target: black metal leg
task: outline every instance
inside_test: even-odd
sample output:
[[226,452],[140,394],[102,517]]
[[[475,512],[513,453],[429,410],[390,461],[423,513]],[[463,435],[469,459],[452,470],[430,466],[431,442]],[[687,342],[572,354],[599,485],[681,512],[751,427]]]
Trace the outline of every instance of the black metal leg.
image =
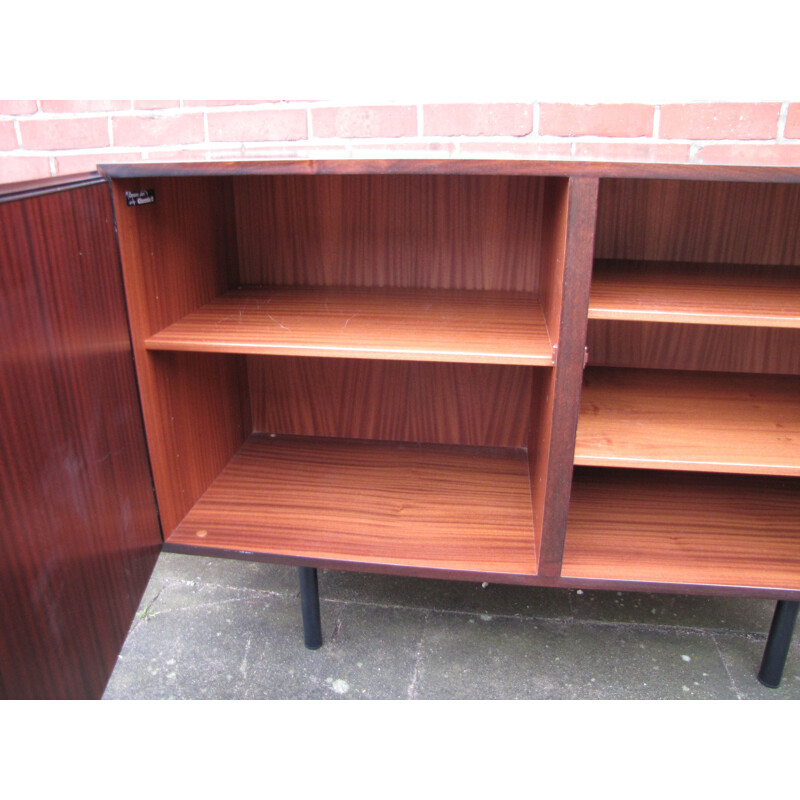
[[306,648],[313,650],[320,648],[322,644],[322,639],[317,570],[316,568],[300,567],[299,572],[301,602],[304,631],[304,641]]
[[800,601],[778,601],[776,607],[758,676],[759,683],[769,688],[777,688],[780,684],[800,605]]

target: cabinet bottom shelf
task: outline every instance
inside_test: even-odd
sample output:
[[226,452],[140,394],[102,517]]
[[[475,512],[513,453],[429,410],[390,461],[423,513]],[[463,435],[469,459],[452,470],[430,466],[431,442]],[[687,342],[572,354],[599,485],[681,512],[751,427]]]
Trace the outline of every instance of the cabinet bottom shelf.
[[800,480],[790,478],[577,467],[574,476],[562,568],[562,577],[692,585],[734,586],[800,590]]
[[167,546],[173,550],[282,557],[345,563],[403,566],[421,572],[533,575],[537,569],[527,451],[520,449],[430,445],[252,434],[167,540]]

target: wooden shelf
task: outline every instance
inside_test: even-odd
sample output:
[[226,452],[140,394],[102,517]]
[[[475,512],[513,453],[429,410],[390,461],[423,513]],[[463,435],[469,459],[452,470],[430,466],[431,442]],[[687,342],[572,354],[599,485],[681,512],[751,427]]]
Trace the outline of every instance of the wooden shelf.
[[800,480],[721,475],[688,475],[684,473],[579,468],[575,470],[561,575],[570,577],[684,584],[800,589]]
[[536,566],[528,461],[526,450],[422,445],[304,437],[281,437],[253,434],[167,540],[168,546],[299,557],[363,564],[402,565],[424,569],[489,573],[535,574]]
[[587,368],[584,376],[574,462],[579,465],[744,473],[770,475],[800,475],[800,377],[605,368]]
[[595,319],[771,327],[800,328],[800,269],[793,267],[667,262],[595,260],[588,318]]
[[451,290],[281,287],[269,289],[248,288],[229,292],[145,340],[147,349],[259,354],[280,354],[402,360],[513,364],[543,366],[553,365],[554,353],[538,298],[528,293]]

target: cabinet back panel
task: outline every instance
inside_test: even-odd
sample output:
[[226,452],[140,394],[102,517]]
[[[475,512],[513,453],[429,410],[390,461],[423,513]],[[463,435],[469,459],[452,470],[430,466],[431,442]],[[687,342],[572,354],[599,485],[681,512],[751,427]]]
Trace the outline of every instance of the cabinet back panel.
[[730,371],[750,373],[800,374],[800,330],[781,328],[756,328],[736,326],[713,326],[667,323],[649,323],[608,320],[589,320],[587,338],[589,363],[598,366],[610,366],[689,370]]
[[600,182],[595,254],[596,258],[788,265],[800,265],[800,184],[767,184],[690,181],[606,179]]
[[248,357],[248,364],[253,428],[255,432],[394,441],[516,447],[526,447],[531,417],[532,385],[542,371],[528,367],[488,365],[286,357]]
[[435,175],[299,176],[238,177],[234,185],[241,284],[250,284],[498,290],[538,292],[544,179],[528,177]]

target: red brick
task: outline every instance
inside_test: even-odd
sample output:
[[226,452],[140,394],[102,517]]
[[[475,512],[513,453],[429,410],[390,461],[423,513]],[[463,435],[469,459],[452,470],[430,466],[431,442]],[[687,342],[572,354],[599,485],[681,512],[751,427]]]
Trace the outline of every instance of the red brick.
[[452,136],[457,135],[476,136],[480,135],[497,136],[509,135],[520,136],[532,133],[532,104],[498,103],[496,104],[448,104],[423,106],[423,133],[427,136]]
[[373,106],[369,107],[320,108],[312,109],[312,132],[315,137],[327,138],[336,137],[350,138],[415,136],[417,132],[417,114],[415,106]]
[[651,136],[653,131],[654,107],[649,105],[635,104],[613,104],[581,105],[559,104],[540,104],[539,135],[580,136],[584,135],[618,137],[638,137]]
[[36,113],[38,109],[36,100],[0,100],[0,115],[23,115]]
[[581,160],[620,162],[679,163],[690,163],[690,144],[634,143],[609,142],[576,142],[575,157]]
[[17,137],[13,122],[0,122],[0,150],[12,150],[17,148]]
[[123,110],[130,109],[131,105],[131,100],[41,100],[42,112],[55,113],[72,113],[95,112]]
[[460,153],[474,157],[498,158],[505,157],[560,160],[571,157],[572,146],[568,143],[558,142],[532,142],[466,142],[461,144]]
[[348,146],[343,144],[331,145],[325,145],[310,143],[306,143],[298,145],[290,144],[286,146],[275,145],[271,146],[245,145],[243,154],[246,159],[304,159],[320,158],[343,159],[348,158]]
[[800,166],[800,144],[714,144],[701,147],[696,158],[700,163],[711,164],[769,166]]
[[283,102],[278,100],[184,100],[183,102],[185,107],[214,107],[238,105],[248,105],[266,103],[278,103]]
[[22,148],[36,150],[55,150],[109,146],[108,123],[105,117],[92,118],[20,120],[19,125]]
[[185,115],[159,116],[121,116],[113,118],[113,141],[116,146],[141,146],[189,144],[203,142],[204,136],[203,115],[199,113]]
[[111,164],[119,162],[126,162],[139,161],[141,157],[139,153],[117,153],[106,151],[102,151],[94,153],[59,156],[55,157],[56,175],[72,174],[92,171],[96,169],[97,164]]
[[0,156],[0,183],[10,183],[48,177],[51,177],[49,157],[30,157]]
[[211,141],[281,141],[306,139],[308,135],[306,111],[302,110],[268,110],[260,111],[208,113],[209,137]]
[[789,105],[786,120],[784,135],[787,138],[800,138],[800,103],[793,103]]
[[134,100],[133,105],[134,109],[151,110],[161,109],[176,108],[180,106],[180,100]]
[[222,150],[210,150],[203,148],[197,149],[159,150],[143,152],[141,157],[148,162],[172,162],[206,160],[209,155],[212,159],[221,160],[226,160],[233,158],[241,157],[241,148],[231,151],[226,149]]
[[658,137],[670,139],[771,139],[776,137],[781,104],[777,103],[726,103],[706,104],[686,104],[662,105],[661,111]]
[[432,153],[438,153],[444,158],[455,153],[456,147],[453,142],[421,142],[416,139],[403,142],[393,143],[356,143],[349,145],[354,153],[358,152],[360,157],[365,157],[369,152],[376,158],[380,158],[382,153],[392,152],[396,158],[404,154],[412,157],[417,154],[428,156]]

